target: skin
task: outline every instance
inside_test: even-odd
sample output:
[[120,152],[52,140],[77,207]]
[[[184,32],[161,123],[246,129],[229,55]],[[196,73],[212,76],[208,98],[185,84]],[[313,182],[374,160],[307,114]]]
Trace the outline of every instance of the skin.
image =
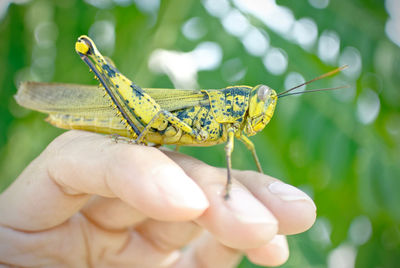
[[10,187],[0,195],[0,267],[16,266],[35,267],[236,267],[244,253],[255,264],[271,266],[281,265],[287,260],[289,253],[285,235],[300,233],[310,228],[315,219],[316,208],[311,199],[302,192],[269,176],[250,171],[233,171],[233,182],[230,200],[223,199],[227,170],[213,167],[193,158],[174,152],[164,151],[151,147],[114,142],[108,137],[82,131],[69,131],[55,139],[22,173]]

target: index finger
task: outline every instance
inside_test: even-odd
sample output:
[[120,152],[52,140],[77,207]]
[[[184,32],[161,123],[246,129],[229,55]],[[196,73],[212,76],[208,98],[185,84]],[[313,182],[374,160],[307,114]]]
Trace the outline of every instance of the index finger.
[[193,219],[201,215],[208,206],[208,202],[202,191],[184,172],[181,168],[156,148],[114,142],[110,139],[101,135],[80,131],[69,131],[53,141],[43,153],[28,166],[11,186],[0,195],[0,224],[22,230],[40,230],[50,228],[63,222],[80,209],[92,195],[98,195],[106,197],[117,197],[151,218],[162,220],[176,221]]

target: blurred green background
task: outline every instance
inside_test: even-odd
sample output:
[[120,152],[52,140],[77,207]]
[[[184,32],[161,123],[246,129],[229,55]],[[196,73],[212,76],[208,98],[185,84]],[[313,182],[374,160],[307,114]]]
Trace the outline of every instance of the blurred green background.
[[[399,267],[400,261],[400,88],[400,2],[396,0],[310,0],[306,1],[242,0],[180,0],[161,1],[157,0],[58,0],[1,1],[0,9],[0,190],[4,190],[32,159],[36,157],[52,139],[64,131],[44,123],[45,115],[23,109],[16,104],[13,98],[18,82],[27,80],[89,84],[97,84],[74,51],[74,43],[80,34],[90,34],[103,54],[111,56],[120,70],[142,87],[189,88],[221,88],[231,85],[244,84],[249,85],[266,84],[281,91],[344,64],[351,66],[337,77],[322,80],[310,85],[308,89],[348,85],[352,87],[343,90],[289,97],[279,100],[275,115],[263,132],[252,138],[255,143],[265,172],[301,188],[313,197],[318,207],[318,219],[310,231],[289,238],[291,257],[283,267]],[[223,145],[214,147],[196,148],[184,147],[182,151],[215,166],[225,166]],[[233,167],[240,169],[256,169],[249,152],[238,141],[233,157]],[[240,267],[257,267],[244,259]]]

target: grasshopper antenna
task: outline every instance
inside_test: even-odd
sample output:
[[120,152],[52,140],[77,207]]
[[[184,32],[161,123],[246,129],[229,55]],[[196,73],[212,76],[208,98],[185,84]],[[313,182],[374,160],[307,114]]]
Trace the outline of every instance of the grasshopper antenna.
[[345,86],[341,86],[332,88],[316,89],[312,90],[306,90],[298,92],[293,92],[284,94],[280,94],[279,93],[278,98],[286,97],[286,96],[302,94],[307,93],[322,91],[338,90],[339,89],[349,88],[351,86],[346,85]]
[[[286,94],[300,87],[311,83],[316,81],[333,75],[339,72],[348,67],[348,65],[344,65],[324,74],[319,76],[315,78],[305,82],[301,84],[291,88],[278,94],[278,98],[285,96],[294,95],[296,95],[294,94]],[[341,87],[337,88],[321,89],[315,90],[311,90],[307,91],[308,92],[322,91],[338,89],[344,88],[345,87]],[[296,92],[296,94],[300,94],[301,93],[305,93],[306,91],[301,91],[303,92]]]

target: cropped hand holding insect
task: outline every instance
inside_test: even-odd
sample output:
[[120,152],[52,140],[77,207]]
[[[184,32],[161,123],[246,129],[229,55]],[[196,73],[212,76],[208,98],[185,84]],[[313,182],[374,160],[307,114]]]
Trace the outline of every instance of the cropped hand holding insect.
[[[102,56],[88,37],[83,36],[77,41],[76,50],[101,82],[101,87],[59,84],[27,83],[22,85],[16,97],[18,102],[25,107],[49,113],[48,121],[56,126],[69,129],[82,129],[102,133],[117,134],[133,139],[136,143],[175,144],[207,146],[225,142],[228,168],[228,184],[225,170],[212,167],[182,154],[139,145],[113,142],[110,138],[96,134],[79,131],[70,131],[57,138],[20,176],[0,197],[0,240],[9,243],[1,243],[0,263],[21,266],[42,266],[189,267],[204,266],[211,267],[234,267],[244,252],[252,262],[269,266],[282,264],[288,258],[288,249],[284,235],[299,233],[308,229],[315,221],[315,205],[307,195],[294,187],[257,172],[231,170],[230,156],[235,137],[244,142],[251,151],[260,172],[261,168],[253,145],[246,135],[250,136],[263,129],[272,117],[277,98],[294,94],[289,90],[279,94],[266,86],[249,87],[245,86],[229,87],[222,90],[188,90],[141,89],[120,73],[111,61]],[[342,67],[305,83],[305,84],[340,71]],[[181,101],[172,103],[170,99],[178,97]],[[103,97],[105,91],[109,99]]]
[[8,189],[0,195],[0,264],[29,267],[169,267],[235,267],[244,252],[252,262],[268,266],[281,264],[288,258],[288,249],[284,235],[299,233],[308,229],[315,221],[315,205],[309,197],[299,190],[268,176],[253,171],[233,171],[233,181],[230,199],[224,200],[221,196],[226,180],[226,170],[209,166],[197,160],[179,153],[164,151],[151,147],[114,142],[106,136],[80,131],[70,131],[56,138],[38,158],[34,160]]

